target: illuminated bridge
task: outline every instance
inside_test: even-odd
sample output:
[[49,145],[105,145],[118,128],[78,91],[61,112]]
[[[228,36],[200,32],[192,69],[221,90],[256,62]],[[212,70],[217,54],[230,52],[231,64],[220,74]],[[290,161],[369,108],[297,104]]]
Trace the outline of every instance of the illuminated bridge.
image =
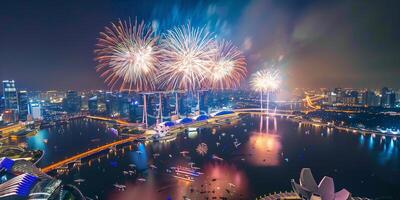
[[120,124],[127,124],[129,123],[123,120],[116,119],[104,117],[94,116],[87,115],[89,116],[86,116],[86,118],[97,120],[110,122],[114,122]]
[[[278,116],[291,117],[296,116],[293,114],[293,110],[288,110],[272,109],[268,109],[268,115],[273,116]],[[267,109],[255,108],[247,108],[243,109],[234,109],[233,111],[237,113],[241,113],[256,114],[260,114],[267,115]]]
[[89,156],[97,153],[115,146],[131,142],[143,136],[142,134],[133,136],[123,139],[107,144],[91,149],[88,150],[84,152],[70,157],[52,164],[41,169],[42,172],[46,173],[68,164],[75,161]]

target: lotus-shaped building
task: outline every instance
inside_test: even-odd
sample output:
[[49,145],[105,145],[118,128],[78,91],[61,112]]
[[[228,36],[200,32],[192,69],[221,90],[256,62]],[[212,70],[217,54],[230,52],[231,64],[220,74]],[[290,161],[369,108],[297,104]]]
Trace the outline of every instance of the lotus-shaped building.
[[350,192],[345,189],[340,190],[340,191],[335,193],[334,180],[330,177],[325,176],[318,185],[315,180],[310,169],[308,168],[303,168],[300,175],[299,184],[292,179],[291,183],[294,191],[301,197],[304,199],[315,200],[347,200],[352,198]]

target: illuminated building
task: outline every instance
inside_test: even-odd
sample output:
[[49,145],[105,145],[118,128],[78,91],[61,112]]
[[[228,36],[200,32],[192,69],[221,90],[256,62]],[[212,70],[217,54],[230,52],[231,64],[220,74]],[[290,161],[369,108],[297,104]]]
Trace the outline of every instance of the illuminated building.
[[98,111],[98,97],[96,96],[89,98],[88,102],[88,106],[89,114],[92,115],[96,115]]
[[41,120],[43,118],[42,115],[42,111],[41,104],[38,102],[29,102],[28,111],[29,115],[34,119],[32,120]]
[[28,111],[28,96],[27,91],[21,90],[22,91],[18,91],[18,116],[19,120],[24,121],[28,120],[27,119]]
[[17,93],[14,80],[3,80],[3,93],[5,109],[16,110],[18,109],[18,102]]
[[141,117],[140,113],[142,113],[139,110],[139,102],[136,100],[132,100],[129,107],[129,121],[133,122],[137,122]]
[[42,172],[30,162],[25,160],[13,160],[4,156],[3,158],[0,158],[0,170],[1,174],[0,185],[0,199],[4,200],[35,199],[60,199],[63,192],[67,192],[65,190],[61,192],[62,188],[60,180],[53,178]]
[[208,101],[208,91],[203,91],[199,93],[200,97],[199,96],[200,100],[199,106],[200,110],[200,114],[208,114],[209,110]]
[[15,85],[15,81],[13,80],[3,80],[3,91],[4,105],[5,113],[7,121],[12,122],[18,121],[17,120],[18,104],[17,91]]
[[162,100],[162,113],[164,117],[168,117],[170,116],[171,108],[170,104],[170,100],[169,96],[166,95],[168,94],[164,94],[161,96]]
[[68,91],[65,99],[63,99],[63,107],[66,112],[71,113],[75,113],[80,112],[82,104],[82,101],[81,96],[79,96],[77,91]]
[[119,115],[120,116],[124,118],[129,116],[129,110],[130,102],[129,93],[127,92],[120,92],[122,93],[118,94],[117,102],[117,106]]
[[17,116],[17,110],[7,109],[3,112],[3,116],[2,118],[4,122],[5,123],[9,123],[16,122]]
[[396,99],[396,95],[394,91],[386,87],[383,87],[381,91],[381,106],[385,108],[393,108],[395,107]]
[[4,110],[5,108],[4,105],[5,107],[4,102],[4,96],[3,98],[2,94],[0,94],[0,112],[1,114]]
[[380,105],[380,98],[379,96],[375,94],[375,92],[368,90],[367,90],[362,93],[361,101],[361,105],[372,107],[375,107]]
[[303,168],[300,175],[299,184],[292,180],[291,182],[293,190],[303,199],[310,200],[318,199],[325,200],[346,200],[351,199],[351,194],[345,189],[340,190],[340,191],[335,193],[335,189],[333,179],[330,177],[325,176],[317,186],[317,184],[309,168]]

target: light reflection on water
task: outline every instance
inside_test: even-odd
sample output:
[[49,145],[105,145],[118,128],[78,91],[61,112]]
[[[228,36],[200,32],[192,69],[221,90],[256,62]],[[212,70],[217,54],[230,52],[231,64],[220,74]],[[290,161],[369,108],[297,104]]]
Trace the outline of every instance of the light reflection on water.
[[252,133],[246,146],[246,152],[252,152],[251,156],[247,157],[247,159],[252,165],[259,166],[279,166],[281,159],[281,148],[282,148],[279,135],[272,134],[266,133]]
[[[165,143],[156,143],[132,145],[133,147],[117,154],[109,153],[106,158],[94,162],[89,166],[84,166],[79,170],[74,170],[68,175],[62,177],[65,181],[73,183],[73,179],[80,178],[87,179],[79,187],[92,198],[96,193],[105,199],[132,199],[132,197],[147,197],[145,199],[181,199],[185,195],[195,199],[204,199],[205,195],[199,192],[208,190],[217,196],[228,196],[226,189],[230,190],[232,199],[250,199],[256,196],[271,192],[290,189],[290,178],[297,178],[302,167],[317,168],[315,176],[323,176],[329,174],[335,169],[343,174],[338,173],[334,174],[350,191],[356,194],[371,193],[385,194],[391,187],[392,178],[400,178],[397,174],[387,170],[386,166],[397,169],[398,165],[398,142],[388,138],[379,143],[380,137],[374,138],[369,135],[364,136],[353,133],[330,130],[325,128],[306,125],[299,125],[286,120],[280,120],[274,117],[248,118],[238,124],[229,127],[214,127],[202,129],[197,133],[193,132],[181,135],[176,141]],[[204,174],[193,183],[178,180],[165,173],[165,169],[172,166],[183,165],[187,166],[188,162],[195,162]],[[194,147],[203,142],[209,146],[209,153],[204,157],[197,154]],[[132,162],[138,167],[139,174],[134,176],[123,176],[122,171],[127,169]],[[39,142],[50,133],[44,132],[28,142],[33,146],[47,145]],[[126,192],[118,192],[112,185],[116,183],[128,186]],[[222,157],[225,161],[216,161],[211,158],[212,153]],[[232,143],[236,139],[242,144],[236,149]],[[147,169],[150,164],[154,164],[159,168],[156,170]],[[329,160],[325,155],[341,155]],[[181,155],[180,151],[190,151],[186,157]],[[383,185],[379,190],[373,190],[376,184]],[[373,168],[375,174],[379,174],[379,178],[370,175]],[[159,153],[160,157],[154,160],[154,153]],[[119,164],[114,167],[110,165],[111,161]],[[137,181],[141,177],[146,178],[145,182]],[[216,147],[216,141],[221,142],[220,146]],[[342,165],[354,160],[351,165]],[[49,141],[53,145],[58,141]],[[366,184],[360,185],[361,179]],[[287,156],[291,161],[285,162]],[[368,169],[364,166],[375,166]],[[92,129],[83,131],[90,133]],[[362,187],[370,188],[365,191]],[[226,136],[220,135],[226,132]],[[229,186],[229,182],[235,186]]]

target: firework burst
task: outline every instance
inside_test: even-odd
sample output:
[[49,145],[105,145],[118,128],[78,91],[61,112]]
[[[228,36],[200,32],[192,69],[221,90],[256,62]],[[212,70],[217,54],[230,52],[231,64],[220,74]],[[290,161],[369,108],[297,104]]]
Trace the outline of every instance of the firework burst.
[[160,50],[156,45],[158,38],[154,33],[151,27],[143,22],[139,23],[136,21],[132,24],[130,20],[128,21],[120,21],[116,24],[112,23],[110,27],[106,27],[104,32],[101,32],[95,50],[97,65],[97,71],[101,72],[101,77],[105,77],[105,81],[112,89],[119,86],[119,90],[148,91],[155,88],[155,79],[159,60]]
[[243,55],[239,49],[227,41],[223,40],[215,43],[217,50],[213,58],[213,65],[211,65],[209,79],[210,87],[214,89],[224,89],[237,87],[244,78],[247,72],[245,59]]
[[194,91],[203,87],[206,83],[210,67],[212,64],[212,58],[216,51],[215,45],[212,45],[213,41],[210,33],[203,28],[193,28],[189,25],[185,26],[176,27],[165,34],[161,44],[163,51],[163,55],[161,69],[158,79],[161,88],[172,90],[177,90]]
[[203,156],[206,154],[207,154],[208,150],[208,148],[207,144],[203,143],[200,143],[196,148],[196,152],[199,154]]
[[270,68],[272,69],[266,69],[258,71],[252,75],[251,79],[250,84],[253,89],[254,90],[262,92],[263,91],[273,91],[277,89],[280,83],[280,71],[274,68]]

